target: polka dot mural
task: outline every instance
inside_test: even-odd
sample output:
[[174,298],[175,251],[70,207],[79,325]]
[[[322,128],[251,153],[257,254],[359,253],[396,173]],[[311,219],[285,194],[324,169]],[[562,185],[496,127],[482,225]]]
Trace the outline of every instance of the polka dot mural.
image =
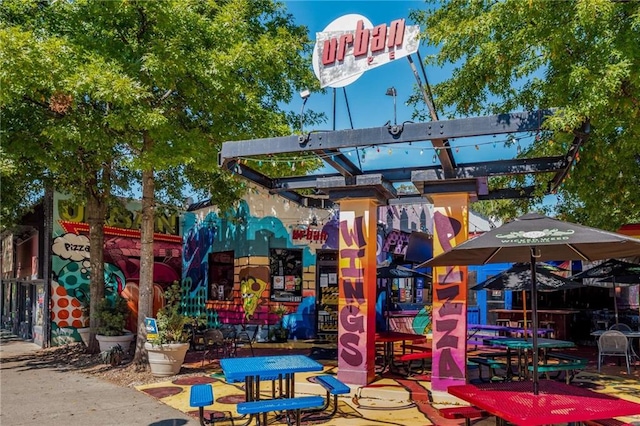
[[76,298],[69,296],[66,289],[56,281],[52,281],[52,294],[55,295],[52,299],[52,316],[51,320],[56,323],[58,327],[62,328],[67,327],[72,327],[79,328],[85,326],[81,302]]

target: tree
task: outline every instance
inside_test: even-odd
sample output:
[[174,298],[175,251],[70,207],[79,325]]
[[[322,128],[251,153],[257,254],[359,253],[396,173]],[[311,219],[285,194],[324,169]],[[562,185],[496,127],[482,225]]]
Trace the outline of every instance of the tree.
[[[103,225],[113,185],[127,190],[131,174],[119,166],[120,140],[112,135],[107,127],[102,125],[105,107],[93,99],[93,93],[104,89],[106,83],[115,85],[109,96],[128,98],[118,76],[107,69],[99,72],[101,63],[76,50],[63,35],[64,27],[60,25],[60,14],[44,2],[4,2],[0,9],[3,25],[0,31],[1,84],[3,88],[0,98],[2,126],[2,143],[9,162],[20,167],[19,173],[13,173],[8,180],[3,180],[3,227],[16,221],[17,215],[5,214],[5,210],[20,212],[25,210],[46,185],[71,195],[74,199],[86,201],[91,241],[91,312],[97,312],[97,305],[104,296],[103,253]],[[90,320],[92,331],[89,350],[96,353],[99,349],[94,336],[98,324],[96,316],[92,315]]]
[[[616,229],[622,224],[640,220],[640,32],[640,3],[608,0],[534,1],[509,0],[498,1],[431,1],[435,7],[412,12],[412,18],[424,28],[422,35],[428,44],[440,49],[425,61],[430,65],[455,64],[451,77],[433,87],[437,103],[454,116],[489,114],[525,109],[529,110],[555,108],[555,113],[522,156],[548,156],[565,154],[572,139],[572,132],[586,122],[591,126],[590,135],[574,162],[569,176],[557,190],[558,204],[554,207],[555,213],[567,219],[607,229]],[[512,217],[539,204],[548,187],[549,175],[537,177],[540,190],[535,198],[526,202],[493,202],[477,209],[499,214],[503,217]],[[514,185],[521,183],[512,179]]]
[[[20,105],[24,114],[16,114],[18,121],[28,122],[30,110],[37,109],[47,116],[42,125],[27,133],[27,137],[36,136],[37,142],[50,145],[53,152],[40,161],[40,170],[51,171],[61,153],[92,154],[91,171],[77,170],[84,180],[112,178],[116,171],[128,172],[129,180],[108,182],[95,180],[96,188],[127,192],[132,173],[142,177],[142,244],[136,361],[145,364],[143,318],[151,314],[153,220],[157,198],[174,202],[181,198],[186,184],[211,194],[217,204],[228,205],[242,193],[244,183],[217,166],[217,154],[222,141],[291,134],[291,116],[281,108],[302,88],[318,86],[309,66],[309,42],[305,28],[295,26],[280,4],[265,0],[211,2],[194,0],[138,1],[80,1],[72,2],[44,2],[26,5],[22,2],[3,2],[3,21],[12,23],[2,30],[0,41],[8,42],[11,49],[23,51],[20,62],[3,55],[3,70],[16,74],[26,66],[29,73],[17,84],[3,74],[2,84],[12,85],[11,95],[2,106]],[[62,103],[64,117],[51,116],[52,105]],[[297,173],[316,167],[318,162],[308,161]],[[56,76],[48,75],[49,62],[55,64]],[[73,124],[52,133],[73,116]],[[62,179],[57,169],[52,171],[57,183]],[[86,138],[96,142],[86,149]],[[64,148],[52,141],[67,142]],[[37,49],[40,54],[35,58],[31,53]]]

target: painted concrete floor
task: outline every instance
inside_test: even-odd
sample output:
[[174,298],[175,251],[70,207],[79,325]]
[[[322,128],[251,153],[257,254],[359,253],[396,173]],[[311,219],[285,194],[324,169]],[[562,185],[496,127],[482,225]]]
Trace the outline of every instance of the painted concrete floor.
[[[350,395],[339,398],[338,414],[328,420],[307,420],[302,423],[308,425],[320,424],[329,426],[372,425],[439,425],[444,426],[465,424],[463,419],[451,420],[442,418],[438,413],[438,409],[446,406],[435,406],[430,401],[431,385],[429,376],[419,374],[406,378],[399,375],[386,373],[367,386],[353,387]],[[214,391],[214,404],[205,408],[205,414],[212,413],[216,416],[237,417],[236,404],[244,400],[243,384],[227,384],[218,362],[215,360],[205,365],[202,376],[177,376],[165,382],[140,386],[136,388],[174,408],[193,416],[198,417],[198,410],[189,406],[189,390],[194,384],[211,383]],[[627,374],[625,367],[612,362],[605,365],[599,374],[596,368],[597,348],[579,348],[580,355],[589,358],[588,368],[573,379],[572,384],[640,403],[640,364],[633,367],[631,376]],[[315,358],[325,366],[325,373],[335,373],[337,368],[335,358],[330,346],[319,346],[312,343],[297,342],[277,345],[254,345],[255,356],[283,353],[301,353]],[[325,395],[324,389],[313,382],[313,376],[319,373],[296,374],[296,393]],[[475,426],[495,425],[495,417],[472,421]],[[617,418],[632,425],[640,425],[640,415]],[[270,383],[266,382],[261,388],[267,398],[271,393]],[[200,367],[202,357],[195,353],[192,358],[195,367]],[[477,371],[469,370],[469,380],[477,380]],[[235,424],[229,420],[216,422],[216,425],[225,426]],[[269,424],[286,424],[272,416]],[[250,356],[247,350],[241,350],[238,356]],[[235,425],[243,423],[236,421]]]

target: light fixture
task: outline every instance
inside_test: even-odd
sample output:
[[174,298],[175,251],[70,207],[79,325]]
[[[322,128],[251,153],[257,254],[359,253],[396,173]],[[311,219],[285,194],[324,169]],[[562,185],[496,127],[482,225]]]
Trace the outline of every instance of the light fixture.
[[396,88],[392,86],[393,87],[388,88],[386,92],[387,97],[388,96],[393,96],[394,114],[394,125],[397,125],[397,118],[396,99],[397,93]]
[[312,218],[312,219],[310,223],[311,226],[316,226],[318,225],[317,218],[315,215]]
[[300,116],[300,130],[301,134],[303,133],[303,129],[304,117],[303,113],[307,101],[310,96],[310,91],[307,89],[305,89],[300,92],[300,96],[303,100]]

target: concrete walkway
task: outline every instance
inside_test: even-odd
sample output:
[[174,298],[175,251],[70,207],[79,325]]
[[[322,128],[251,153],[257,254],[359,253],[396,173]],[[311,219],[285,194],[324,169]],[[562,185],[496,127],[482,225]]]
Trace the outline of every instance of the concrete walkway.
[[53,426],[120,425],[180,426],[185,425],[200,425],[197,420],[159,401],[133,389],[120,387],[91,376],[77,373],[49,366],[38,365],[30,354],[40,349],[37,345],[19,340],[3,338],[0,345],[0,424],[10,426],[45,424]]

